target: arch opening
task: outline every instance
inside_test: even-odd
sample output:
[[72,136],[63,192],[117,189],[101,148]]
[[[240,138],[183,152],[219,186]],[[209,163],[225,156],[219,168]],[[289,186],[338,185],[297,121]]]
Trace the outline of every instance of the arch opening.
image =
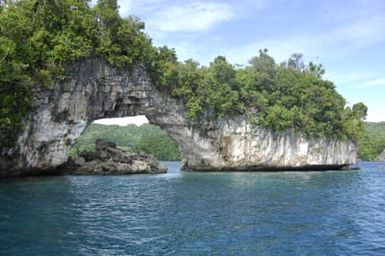
[[[49,171],[67,162],[70,150],[78,138],[93,121],[104,118],[127,117],[141,115],[146,116],[150,123],[156,125],[163,130],[179,145],[184,158],[195,143],[182,102],[161,93],[154,85],[145,68],[139,65],[129,70],[117,69],[108,64],[105,59],[95,58],[89,58],[73,63],[66,68],[66,78],[59,82],[52,88],[47,88],[35,93],[33,101],[33,111],[31,111],[24,128],[18,139],[15,148],[7,149],[6,156],[2,155],[0,160],[2,175],[14,175],[25,174],[36,171],[41,172]],[[201,148],[197,148],[195,152],[201,152]]]
[[137,116],[119,118],[110,118],[98,119],[92,122],[76,140],[75,144],[70,148],[69,155],[73,158],[78,157],[88,152],[93,152],[96,150],[95,143],[98,139],[101,139],[115,143],[117,148],[125,152],[143,154],[149,155],[154,157],[160,161],[181,161],[181,153],[177,144],[166,132],[156,125],[150,124],[147,118],[143,115],[139,115]]

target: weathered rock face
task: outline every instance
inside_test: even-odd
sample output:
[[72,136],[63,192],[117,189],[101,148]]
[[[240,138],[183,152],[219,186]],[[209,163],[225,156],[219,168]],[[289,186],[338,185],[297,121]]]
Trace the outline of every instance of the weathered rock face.
[[95,58],[85,60],[68,65],[66,79],[58,83],[53,89],[37,91],[33,104],[34,110],[27,119],[25,128],[14,148],[2,150],[0,160],[0,174],[4,176],[25,174],[35,170],[48,172],[67,161],[70,147],[92,121],[102,118],[144,115],[154,124],[165,130],[179,144],[184,160],[184,168],[192,170],[246,170],[266,168],[327,168],[337,168],[356,163],[356,148],[352,142],[324,139],[316,139],[308,140],[289,131],[282,133],[274,133],[268,130],[252,126],[242,117],[232,120],[224,120],[206,124],[198,128],[192,128],[189,124],[183,103],[157,91],[143,66],[136,66],[131,71],[114,69],[103,60]]
[[[328,139],[307,139],[291,131],[276,133],[266,129],[256,127],[247,122],[245,118],[236,118],[238,119],[217,122],[206,134],[205,138],[198,136],[193,136],[196,145],[201,145],[200,149],[186,157],[184,164],[186,168],[194,170],[205,170],[216,169],[229,170],[233,169],[242,170],[256,170],[261,169],[265,170],[282,169],[329,169],[340,168],[352,164],[356,162],[356,148],[354,144],[350,142]],[[215,152],[215,156],[211,156],[207,161],[201,156],[206,148],[206,144],[215,146],[215,151],[207,150],[213,154]],[[211,160],[216,158],[216,162]]]
[[377,158],[378,161],[385,161],[385,148],[383,151]]

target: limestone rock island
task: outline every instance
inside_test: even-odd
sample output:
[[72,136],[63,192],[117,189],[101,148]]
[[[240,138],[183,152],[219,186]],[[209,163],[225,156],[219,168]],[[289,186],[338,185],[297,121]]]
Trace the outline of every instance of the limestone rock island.
[[[68,161],[70,148],[87,127],[96,119],[105,118],[145,115],[151,123],[166,131],[179,146],[182,154],[184,169],[196,171],[218,171],[340,169],[356,162],[356,142],[362,131],[362,121],[368,110],[362,102],[349,107],[343,97],[337,92],[333,83],[322,78],[325,71],[321,65],[304,62],[301,54],[293,54],[286,62],[276,63],[266,49],[262,50],[244,67],[239,67],[228,62],[224,56],[218,56],[206,67],[193,60],[178,61],[175,51],[167,47],[155,47],[144,30],[144,23],[133,17],[120,18],[117,1],[99,1],[93,8],[85,1],[8,1],[0,7],[0,87],[0,176],[14,176],[35,173],[50,173]],[[116,150],[108,147],[108,154]]]

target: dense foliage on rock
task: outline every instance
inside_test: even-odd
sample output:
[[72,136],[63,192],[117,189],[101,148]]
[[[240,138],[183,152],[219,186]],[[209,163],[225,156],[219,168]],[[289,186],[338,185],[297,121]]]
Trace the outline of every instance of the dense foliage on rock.
[[365,135],[359,140],[358,145],[358,157],[363,160],[377,160],[378,156],[385,150],[385,122],[374,123],[370,122],[365,122]]
[[90,8],[88,0],[21,0],[8,2],[0,7],[0,137],[2,147],[12,142],[21,128],[23,119],[29,110],[34,87],[50,87],[57,81],[63,78],[65,63],[89,56],[100,56],[105,58],[116,67],[129,68],[136,63],[144,64],[157,87],[163,92],[182,99],[186,106],[191,124],[201,124],[208,120],[245,114],[255,124],[270,128],[276,131],[292,129],[310,136],[323,136],[356,139],[361,135],[363,126],[361,120],[365,116],[367,109],[362,103],[348,108],[343,97],[337,93],[333,83],[322,79],[324,71],[321,66],[311,63],[304,65],[301,55],[295,54],[286,63],[278,64],[267,54],[267,50],[260,51],[259,55],[251,59],[249,66],[241,68],[227,62],[226,58],[221,56],[214,59],[207,68],[194,61],[178,62],[174,50],[165,47],[157,48],[151,45],[151,41],[143,31],[145,24],[132,17],[123,19],[119,16],[117,0],[99,0],[95,7]]
[[109,126],[97,124],[90,125],[80,138],[79,137],[71,152],[72,156],[81,154],[81,152],[94,150],[95,141],[100,138],[103,138],[116,143],[118,147],[126,151],[139,153],[143,152],[152,155],[159,160],[172,161],[176,161],[181,159],[181,155],[177,145],[166,133],[158,127],[150,124],[145,124],[141,126],[131,125],[124,126],[124,127],[115,125]]
[[102,56],[115,66],[127,68],[136,63],[143,63],[150,66],[157,50],[152,45],[150,40],[143,31],[144,24],[133,18],[122,19],[118,13],[116,0],[99,0],[95,8],[89,8],[89,0],[22,0],[18,1],[9,1],[4,5],[0,5],[0,123],[0,139],[2,146],[12,141],[21,127],[22,120],[29,111],[33,86],[50,86],[64,75],[63,64],[70,61],[89,56]]
[[321,78],[325,71],[321,65],[316,65],[312,63],[305,64],[301,54],[293,54],[287,62],[277,64],[273,58],[267,54],[267,50],[261,50],[258,56],[252,58],[248,66],[239,68],[231,64],[222,56],[215,58],[208,67],[200,66],[197,62],[190,60],[180,63],[173,61],[172,53],[168,54],[170,61],[163,68],[161,79],[159,79],[160,88],[170,93],[174,96],[183,98],[187,106],[189,118],[198,123],[208,118],[220,118],[224,116],[247,115],[253,123],[279,131],[290,129],[312,136],[322,136],[346,139],[357,139],[362,136],[363,128],[362,121],[366,116],[367,108],[362,102],[347,108],[346,100],[335,90],[335,85],[330,81],[325,80]]

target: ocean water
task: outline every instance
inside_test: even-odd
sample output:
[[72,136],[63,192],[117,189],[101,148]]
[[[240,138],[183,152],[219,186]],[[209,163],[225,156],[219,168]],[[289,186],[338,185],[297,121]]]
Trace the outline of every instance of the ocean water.
[[0,181],[0,255],[329,255],[385,255],[385,163],[367,163],[363,162],[360,171],[235,173],[192,173],[179,171],[179,163],[167,163],[170,173],[155,175],[115,176],[71,176],[34,178]]

